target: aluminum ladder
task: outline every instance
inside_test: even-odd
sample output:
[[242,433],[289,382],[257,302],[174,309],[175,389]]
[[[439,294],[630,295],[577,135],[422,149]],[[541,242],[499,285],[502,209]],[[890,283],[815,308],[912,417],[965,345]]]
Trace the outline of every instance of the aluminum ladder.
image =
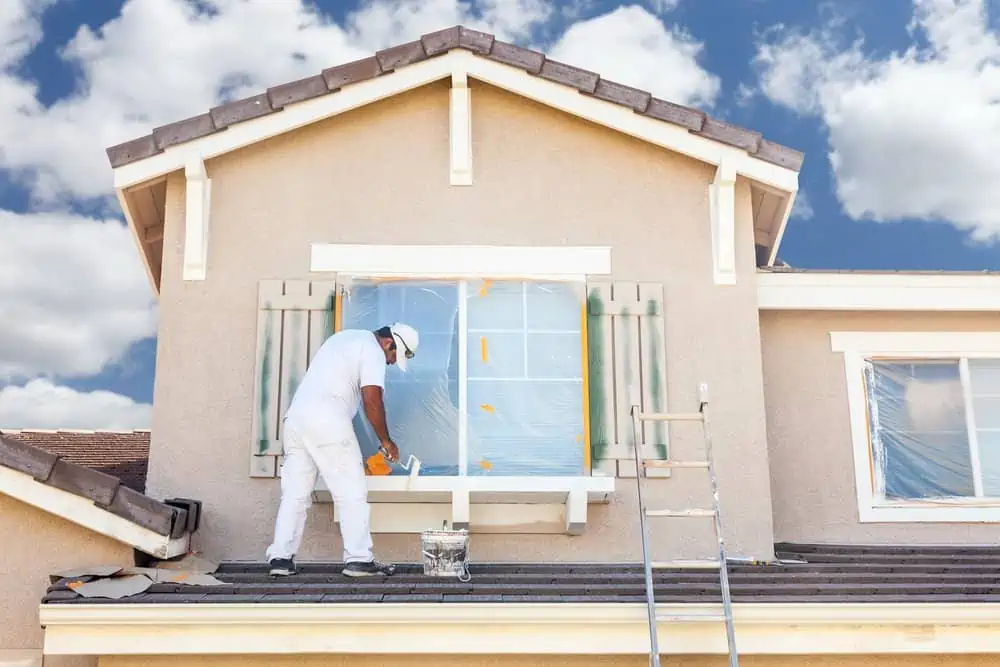
[[[726,552],[722,531],[720,505],[708,415],[708,395],[707,384],[699,385],[699,410],[693,413],[643,413],[634,400],[631,408],[636,478],[641,530],[650,641],[650,666],[661,667],[657,631],[657,621],[719,620],[725,622],[728,643],[730,667],[738,667],[738,654],[736,646]],[[709,568],[719,568],[723,611],[721,615],[698,614],[658,616],[656,610],[653,575],[653,569]],[[647,519],[657,517],[712,518],[718,547],[718,559],[696,560],[654,561],[650,559]],[[691,469],[707,469],[713,498],[711,508],[663,509],[646,509],[642,491],[646,468]],[[701,422],[706,460],[681,461],[675,460],[644,460],[640,457],[642,426],[646,422]]]

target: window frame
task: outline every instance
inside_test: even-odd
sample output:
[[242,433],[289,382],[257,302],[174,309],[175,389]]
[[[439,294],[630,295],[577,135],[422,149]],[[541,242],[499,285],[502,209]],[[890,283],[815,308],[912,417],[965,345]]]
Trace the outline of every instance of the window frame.
[[[496,480],[545,479],[553,478],[570,480],[593,476],[591,452],[588,331],[587,302],[587,283],[584,276],[551,275],[493,277],[486,275],[438,275],[428,274],[403,277],[353,274],[349,276],[343,276],[345,283],[336,291],[333,329],[335,333],[343,329],[343,303],[344,293],[353,282],[373,283],[435,281],[454,283],[457,291],[459,340],[458,345],[459,370],[457,379],[459,396],[458,410],[459,418],[457,451],[458,474],[435,476],[442,479],[478,479],[480,476],[468,476],[469,460],[469,411],[468,397],[470,380],[467,359],[470,332],[486,332],[486,329],[470,329],[468,321],[467,294],[472,282],[490,281],[502,283],[565,283],[580,290],[580,330],[577,336],[581,351],[580,379],[571,381],[580,385],[582,394],[580,420],[582,431],[582,468],[578,474],[551,476],[530,474],[496,476]],[[525,322],[521,332],[525,337],[532,333]],[[517,481],[512,481],[512,486],[519,487],[523,485]]]
[[[929,332],[853,331],[831,331],[830,336],[832,351],[843,356],[855,474],[855,483],[860,523],[897,522],[965,522],[1000,523],[1000,497],[977,496],[946,501],[902,500],[882,500],[875,496],[876,483],[869,425],[868,401],[865,386],[864,363],[866,359],[891,361],[958,358],[965,402],[969,402],[968,359],[1000,359],[1000,332],[940,331]],[[976,452],[976,434],[970,426],[967,413],[970,447]],[[978,463],[973,460],[974,472],[978,472]]]

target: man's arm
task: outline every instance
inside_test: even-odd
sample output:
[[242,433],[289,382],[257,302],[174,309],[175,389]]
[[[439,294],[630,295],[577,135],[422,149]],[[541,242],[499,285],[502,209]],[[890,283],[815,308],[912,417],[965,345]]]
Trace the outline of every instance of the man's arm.
[[382,387],[375,385],[362,386],[362,390],[363,403],[366,415],[376,434],[380,442],[391,441],[387,428],[385,411],[383,399],[383,391]]
[[385,382],[386,366],[384,353],[378,348],[367,348],[363,354],[360,381],[362,397],[365,413],[379,440],[381,448],[385,451],[390,461],[396,461],[398,457],[398,448],[392,441],[388,432],[383,395]]

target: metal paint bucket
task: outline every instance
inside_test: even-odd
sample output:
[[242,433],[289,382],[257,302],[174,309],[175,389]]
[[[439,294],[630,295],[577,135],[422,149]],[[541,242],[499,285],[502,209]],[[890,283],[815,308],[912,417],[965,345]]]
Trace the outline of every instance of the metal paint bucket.
[[423,571],[425,575],[436,577],[457,577],[464,582],[471,579],[468,569],[468,557],[469,535],[467,530],[426,530],[421,533],[421,549],[423,560]]

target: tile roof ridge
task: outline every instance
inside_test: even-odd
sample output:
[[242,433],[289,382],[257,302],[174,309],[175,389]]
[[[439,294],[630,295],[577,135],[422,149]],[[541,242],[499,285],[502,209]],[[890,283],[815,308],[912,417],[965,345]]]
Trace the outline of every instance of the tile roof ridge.
[[[98,469],[71,462],[69,458],[32,444],[28,440],[0,434],[0,468],[26,475],[43,487],[68,493],[88,501],[98,508],[154,533],[159,539],[171,541],[186,537],[197,529],[200,512],[200,502],[184,499],[171,499],[159,500],[125,485],[120,477]],[[23,496],[35,496],[44,492],[34,485],[24,484],[15,477],[0,475],[0,493],[8,493],[13,497],[24,500]],[[61,516],[54,506],[62,507],[63,503],[44,503],[40,505],[26,501]],[[7,488],[3,486],[3,479],[13,482]],[[75,522],[79,517],[64,516]],[[72,514],[72,507],[63,511]],[[103,529],[91,527],[99,532]]]
[[549,58],[544,53],[499,40],[494,35],[459,24],[422,35],[417,39],[378,50],[373,55],[333,66],[301,79],[273,85],[262,92],[240,100],[225,102],[200,114],[153,128],[151,133],[106,148],[111,167],[117,168],[161,153],[168,148],[220,132],[236,124],[282,111],[286,106],[337,92],[348,86],[393,72],[401,68],[445,54],[455,49],[463,49],[481,57],[523,70],[534,76],[575,89],[581,94],[629,108],[639,115],[684,128],[690,133],[744,150],[753,157],[796,171],[800,170],[804,157],[802,152],[765,139],[760,132],[730,124],[699,110],[655,97],[652,93],[603,78],[600,74]]

